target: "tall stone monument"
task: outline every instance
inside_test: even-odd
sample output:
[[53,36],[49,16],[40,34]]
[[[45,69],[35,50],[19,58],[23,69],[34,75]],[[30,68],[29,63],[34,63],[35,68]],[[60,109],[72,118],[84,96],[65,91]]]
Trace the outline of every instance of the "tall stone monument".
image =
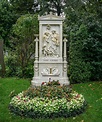
[[[34,70],[34,76],[32,82],[31,80],[32,86],[39,86],[43,83],[42,82],[56,81],[58,80],[63,86],[63,84],[68,85],[69,83],[69,81],[67,75],[67,69],[66,52],[66,45],[67,39],[62,37],[62,26],[64,18],[59,16],[54,15],[53,16],[51,12],[49,15],[44,16],[40,16],[38,17],[39,23],[39,36],[36,36],[35,43],[36,43],[35,52]],[[63,47],[64,49],[61,48]],[[64,46],[63,44],[64,42]],[[63,55],[63,57],[61,56]],[[63,54],[62,53],[63,51]]]

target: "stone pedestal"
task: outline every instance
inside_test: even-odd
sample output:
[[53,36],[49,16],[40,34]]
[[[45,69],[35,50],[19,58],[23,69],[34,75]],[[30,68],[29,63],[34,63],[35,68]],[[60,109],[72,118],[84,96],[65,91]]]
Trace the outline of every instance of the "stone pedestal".
[[[62,37],[62,23],[64,19],[65,18],[61,17],[50,14],[51,15],[42,16],[38,18],[39,20],[39,38],[38,36],[35,40],[36,44],[35,56],[34,69],[34,76],[32,82],[31,80],[32,86],[39,86],[43,83],[41,82],[47,82],[55,80],[59,80],[60,84],[64,85],[62,84],[68,85],[69,83],[69,81],[67,75],[67,69],[66,52],[66,44],[67,40],[65,38],[63,41]],[[62,57],[62,51],[63,43],[64,41],[64,57]],[[39,42],[39,46],[38,48],[38,44]]]

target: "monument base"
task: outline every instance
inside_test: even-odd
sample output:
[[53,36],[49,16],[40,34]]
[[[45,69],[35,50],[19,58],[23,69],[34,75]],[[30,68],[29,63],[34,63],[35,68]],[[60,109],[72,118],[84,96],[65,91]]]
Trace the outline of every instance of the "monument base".
[[33,80],[31,81],[32,87],[37,86],[41,86],[42,82],[47,82],[51,81],[49,82],[54,81],[60,81],[58,82],[62,85],[69,85],[70,83],[68,79],[69,78],[63,77],[64,78],[54,77],[49,78],[51,77],[42,77],[44,78],[37,77],[33,77]]

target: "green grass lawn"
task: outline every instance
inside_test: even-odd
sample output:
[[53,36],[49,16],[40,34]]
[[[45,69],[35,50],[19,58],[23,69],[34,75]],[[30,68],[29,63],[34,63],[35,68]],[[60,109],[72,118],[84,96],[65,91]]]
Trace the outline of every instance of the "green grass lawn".
[[28,118],[25,118],[13,115],[9,112],[8,106],[10,101],[10,96],[9,98],[10,93],[14,90],[17,94],[22,91],[27,89],[30,85],[30,80],[25,79],[7,78],[4,79],[0,78],[0,122],[102,122],[102,82],[92,82],[77,84],[73,85],[73,89],[77,91],[78,93],[83,94],[88,104],[86,111],[82,114],[76,117],[64,118],[59,118],[51,120],[52,119],[36,119],[36,120]]

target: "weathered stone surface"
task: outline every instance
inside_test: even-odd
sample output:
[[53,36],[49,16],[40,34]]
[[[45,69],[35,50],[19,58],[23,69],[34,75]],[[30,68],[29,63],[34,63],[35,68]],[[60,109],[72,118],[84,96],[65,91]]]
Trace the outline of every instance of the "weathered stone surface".
[[[67,69],[66,52],[66,44],[67,40],[65,38],[63,41],[62,32],[62,23],[64,19],[65,18],[57,16],[50,14],[49,15],[38,17],[39,21],[39,38],[38,36],[35,40],[36,44],[35,56],[34,67],[34,76],[32,82],[31,80],[32,86],[38,86],[42,84],[42,82],[46,82],[54,80],[59,80],[60,83],[68,85],[69,83],[69,81],[67,75]],[[63,42],[64,40],[64,57],[62,57],[62,52]],[[39,48],[38,46],[39,44]]]

